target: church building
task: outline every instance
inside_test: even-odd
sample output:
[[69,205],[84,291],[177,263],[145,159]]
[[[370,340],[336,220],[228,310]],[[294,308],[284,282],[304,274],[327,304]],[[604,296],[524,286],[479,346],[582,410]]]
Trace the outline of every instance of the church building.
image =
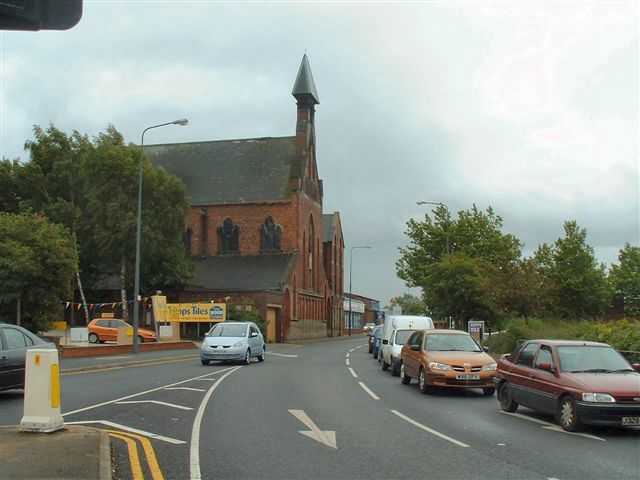
[[237,306],[251,306],[266,320],[268,341],[273,342],[341,335],[344,327],[343,302],[344,242],[339,213],[323,214],[323,181],[319,178],[316,157],[315,108],[319,100],[307,56],[304,54],[292,92],[297,104],[297,116],[294,136],[210,141],[145,146],[144,150],[154,165],[163,167],[186,183],[191,202],[185,235],[185,248],[197,265],[196,273],[185,290],[168,296],[171,302],[187,303],[229,297],[229,301]]

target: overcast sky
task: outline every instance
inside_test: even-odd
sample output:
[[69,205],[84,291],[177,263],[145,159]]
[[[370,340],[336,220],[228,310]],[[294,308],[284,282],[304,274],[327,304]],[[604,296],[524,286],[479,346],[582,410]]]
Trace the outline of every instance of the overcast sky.
[[324,182],[324,212],[340,211],[346,243],[345,287],[348,291],[349,249],[368,244],[372,249],[353,252],[353,292],[388,302],[391,297],[410,291],[394,274],[399,247],[408,243],[404,233],[407,219],[422,217],[431,210],[415,201],[445,202],[453,212],[491,205],[504,220],[504,233],[514,233],[524,244],[524,256],[563,235],[563,221],[574,219],[584,228],[599,260],[611,265],[624,243],[640,244],[639,141],[639,2],[542,2],[302,3],[126,2],[85,0],[83,18],[75,28],[62,32],[0,32],[0,155],[25,160],[24,142],[33,138],[32,126],[53,124],[69,134],[74,129],[94,137],[111,123],[131,142],[139,143],[143,128],[187,116],[190,126],[160,128],[146,134],[145,144],[295,135],[296,106],[291,91],[303,53],[307,52],[320,100],[316,115],[318,170]]

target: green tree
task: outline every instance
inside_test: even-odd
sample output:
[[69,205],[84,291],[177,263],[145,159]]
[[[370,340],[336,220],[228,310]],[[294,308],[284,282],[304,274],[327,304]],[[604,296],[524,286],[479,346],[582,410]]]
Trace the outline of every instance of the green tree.
[[576,319],[586,317],[596,317],[602,314],[611,301],[611,292],[606,276],[604,264],[598,265],[594,253],[593,248],[586,243],[587,231],[579,227],[576,221],[567,221],[564,225],[565,236],[556,240],[552,246],[543,245],[533,254],[540,269],[555,283],[554,311],[565,318]]
[[391,298],[389,305],[385,308],[390,310],[396,305],[400,306],[404,315],[425,315],[427,312],[427,304],[418,297],[405,292],[404,294],[398,297]]
[[609,273],[609,277],[616,294],[621,296],[623,300],[625,314],[632,316],[640,316],[640,247],[636,247],[632,246],[627,242],[619,252],[618,258],[619,264],[613,264]]
[[60,300],[70,294],[73,276],[77,268],[77,256],[69,231],[60,225],[51,223],[41,214],[23,214],[0,213],[0,311],[5,318],[16,318],[17,308],[19,302],[21,323],[34,330],[46,329],[51,321],[56,320],[61,311]]

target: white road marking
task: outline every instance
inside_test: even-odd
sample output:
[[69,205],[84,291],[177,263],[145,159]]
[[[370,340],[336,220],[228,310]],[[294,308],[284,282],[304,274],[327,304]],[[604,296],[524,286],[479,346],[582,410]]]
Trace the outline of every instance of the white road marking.
[[201,475],[199,451],[199,440],[201,423],[207,403],[217,387],[227,376],[241,368],[240,366],[233,368],[222,376],[217,382],[213,384],[204,397],[199,407],[193,424],[190,447],[190,480],[197,480],[201,479]]
[[347,358],[345,362],[348,367],[350,364],[350,360]]
[[86,424],[100,424],[125,431],[135,433],[155,439],[163,441],[169,443],[178,445],[180,444],[184,444],[187,442],[169,437],[168,437],[138,429],[130,427],[113,422],[105,420],[96,420],[92,421],[85,421],[65,422],[65,424],[77,425]]
[[354,378],[358,378],[358,376],[354,370],[350,367],[349,366],[349,370],[350,372]]
[[63,417],[77,413],[82,412],[118,402],[143,395],[161,390],[170,387],[178,386],[179,385],[196,380],[201,380],[210,375],[214,375],[222,373],[229,370],[231,370],[235,367],[231,367],[226,369],[220,370],[207,374],[171,384],[138,393],[115,399],[110,401],[104,402],[87,407],[75,410],[62,414]]
[[379,400],[379,397],[372,392],[363,382],[359,382],[359,385],[375,400]]
[[351,348],[353,349],[349,350],[349,352],[353,352],[355,349],[356,348]]
[[[214,382],[218,380],[215,378],[197,378],[193,380],[201,381]],[[217,371],[216,373],[218,373]]]
[[555,424],[534,418],[518,413],[514,413],[501,411],[501,413],[509,415],[515,417],[519,418],[539,424],[543,426],[542,428],[547,430],[574,435],[601,441],[606,442],[606,440],[600,437],[591,434],[576,432],[565,432],[562,428]]
[[172,387],[168,388],[165,388],[165,390],[183,390],[194,391],[203,392],[207,390],[202,389],[187,387]]
[[351,353],[347,353],[346,356],[346,358],[349,358],[350,354]]
[[185,410],[193,410],[193,408],[174,404],[155,400],[140,400],[138,401],[124,401],[116,402],[116,404],[139,404],[150,403],[167,406],[178,409]]
[[332,448],[337,449],[336,436],[335,431],[321,431],[303,410],[287,410],[310,429],[310,431],[298,431],[302,434]]
[[270,355],[274,355],[282,357],[291,358],[298,358],[299,355],[295,354],[282,354],[274,352],[271,352],[267,351],[266,354]]
[[423,430],[433,434],[443,439],[461,447],[469,447],[469,445],[459,441],[439,432],[428,427],[410,418],[395,410],[391,410],[392,413],[412,424],[417,427]]
[[357,349],[362,347],[364,345],[360,345],[354,348],[356,348]]

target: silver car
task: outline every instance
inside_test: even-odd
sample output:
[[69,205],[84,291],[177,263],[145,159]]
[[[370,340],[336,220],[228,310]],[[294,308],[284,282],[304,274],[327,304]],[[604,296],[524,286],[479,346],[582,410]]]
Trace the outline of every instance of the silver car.
[[212,327],[210,331],[206,334],[201,346],[200,355],[202,365],[208,365],[212,360],[227,361],[240,361],[246,364],[250,363],[252,357],[257,357],[259,362],[264,362],[266,347],[263,336],[255,323],[251,322],[226,321],[217,324]]

